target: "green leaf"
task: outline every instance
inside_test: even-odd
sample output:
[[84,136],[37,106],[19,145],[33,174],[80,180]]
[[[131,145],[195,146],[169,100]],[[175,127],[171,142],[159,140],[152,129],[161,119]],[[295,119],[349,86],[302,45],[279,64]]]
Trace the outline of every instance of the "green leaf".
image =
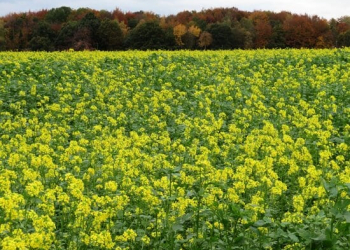
[[192,217],[192,213],[188,213],[184,215],[181,217],[182,222],[183,221],[186,221],[191,219]]
[[337,197],[338,193],[338,189],[335,187],[331,187],[329,191],[330,197],[333,198]]
[[321,234],[320,235],[316,237],[312,237],[311,239],[315,241],[325,241],[327,238],[326,234],[323,233]]
[[346,213],[345,211],[344,218],[346,222],[346,223],[350,223],[350,213],[348,210]]
[[181,224],[174,224],[172,227],[173,230],[176,231],[183,231],[183,225]]
[[262,227],[267,225],[268,223],[266,221],[262,220],[259,220],[255,222],[254,226],[257,227]]
[[299,229],[298,232],[299,236],[304,239],[309,239],[310,237],[310,232],[306,230],[302,229]]
[[244,237],[241,233],[239,236],[234,239],[235,246],[236,245],[238,245],[243,243],[244,241]]
[[295,234],[288,231],[288,237],[294,242],[299,242],[299,240],[297,236]]
[[339,144],[344,142],[344,139],[338,137],[334,137],[330,139],[330,141],[335,143],[339,143]]

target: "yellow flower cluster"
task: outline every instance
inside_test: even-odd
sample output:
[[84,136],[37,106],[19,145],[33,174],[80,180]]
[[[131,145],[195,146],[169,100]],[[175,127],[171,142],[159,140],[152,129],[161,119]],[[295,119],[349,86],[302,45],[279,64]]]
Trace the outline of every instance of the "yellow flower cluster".
[[[202,249],[198,242],[207,240],[233,243],[233,238],[244,234],[263,218],[270,217],[272,222],[301,224],[335,202],[323,185],[334,180],[341,184],[350,183],[350,72],[350,49],[340,50],[275,50],[202,52],[196,51],[160,52],[122,52],[24,53],[0,52],[0,248],[6,250],[25,249],[154,249],[166,244],[169,249]],[[296,242],[289,242],[275,249],[302,249],[304,244]],[[256,235],[269,235],[271,229],[258,225]],[[343,190],[339,199],[350,199],[349,192]]]

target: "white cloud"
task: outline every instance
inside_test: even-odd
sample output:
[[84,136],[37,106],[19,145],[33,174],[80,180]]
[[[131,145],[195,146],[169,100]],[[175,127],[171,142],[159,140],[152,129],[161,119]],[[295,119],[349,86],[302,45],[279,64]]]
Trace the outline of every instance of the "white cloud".
[[64,0],[0,0],[0,16],[13,12],[30,11],[35,11],[43,9],[49,9],[54,7],[69,6],[73,8],[88,7],[99,10],[103,9],[111,11],[118,7],[124,11],[140,11],[138,10],[152,11],[157,14],[164,15],[174,14],[184,10],[195,10],[199,11],[203,9],[219,7],[236,7],[239,9],[248,11],[259,10],[269,10],[278,12],[284,10],[299,14],[318,15],[329,19],[333,17],[338,18],[345,15],[350,15],[350,5],[347,0],[296,0],[267,0],[263,1],[253,0],[218,0],[214,1],[210,0],[180,0],[176,1],[172,0],[101,0],[78,0],[74,1]]

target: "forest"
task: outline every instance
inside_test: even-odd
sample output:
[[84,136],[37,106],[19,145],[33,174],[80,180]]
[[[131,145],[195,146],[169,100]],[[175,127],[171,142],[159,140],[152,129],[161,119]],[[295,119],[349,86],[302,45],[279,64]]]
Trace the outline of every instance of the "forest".
[[329,48],[350,46],[350,16],[346,16],[336,19],[327,20],[318,16],[300,15],[284,11],[277,13],[269,11],[243,11],[236,8],[226,8],[204,9],[200,11],[182,11],[175,15],[161,16],[151,12],[140,11],[136,12],[125,12],[117,8],[112,11],[85,8],[73,9],[69,7],[58,7],[60,8],[44,9],[36,12],[12,13],[0,18],[0,51],[45,51],[80,50],[98,50],[107,51],[136,49],[141,50],[172,50],[185,49],[190,50],[209,49],[213,50],[230,49],[286,48]]

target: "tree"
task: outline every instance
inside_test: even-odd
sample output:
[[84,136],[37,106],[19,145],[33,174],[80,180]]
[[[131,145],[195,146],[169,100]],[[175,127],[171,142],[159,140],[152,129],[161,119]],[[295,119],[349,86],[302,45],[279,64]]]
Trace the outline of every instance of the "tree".
[[231,29],[228,25],[219,23],[215,23],[215,24],[210,25],[209,29],[207,30],[212,36],[213,41],[212,42],[211,48],[214,49],[230,49],[232,48],[233,34]]
[[247,43],[251,41],[251,38],[244,28],[242,27],[238,21],[234,21],[233,24],[234,24],[232,29],[232,37],[231,44],[232,48],[237,49],[243,49],[245,48]]
[[349,47],[350,45],[350,30],[349,30],[345,32],[340,34],[339,37],[339,46],[344,46]]
[[181,24],[185,24],[189,23],[192,19],[192,13],[188,11],[184,11],[177,13],[177,14],[175,18],[176,22]]
[[198,42],[199,46],[205,49],[209,46],[211,45],[212,41],[213,41],[212,36],[209,32],[205,31],[203,32],[202,32],[199,38],[199,41]]
[[[346,16],[338,19],[339,20],[331,19],[331,20],[329,24],[331,33],[332,33],[332,37],[333,45],[335,45],[336,47],[343,46],[339,44],[339,42],[340,34],[347,32],[349,29],[350,31],[350,20],[349,22],[350,17]],[[340,38],[343,40],[344,38],[345,37]],[[343,42],[344,41],[340,41],[342,44]]]
[[179,24],[175,26],[173,30],[173,34],[174,34],[177,45],[181,46],[185,45],[184,44],[182,40],[182,36],[186,34],[187,30],[186,26],[182,24]]
[[81,27],[89,29],[91,31],[92,35],[96,35],[98,29],[100,25],[100,21],[95,15],[93,12],[89,12],[80,20],[79,25]]
[[54,50],[54,42],[56,38],[56,33],[52,30],[50,25],[45,21],[39,21],[33,31],[32,38],[29,43],[29,45],[30,49],[35,51],[39,50],[50,51]]
[[192,21],[194,22],[194,24],[202,30],[204,30],[206,28],[207,24],[205,20],[200,18],[197,16],[195,16]]
[[118,24],[122,32],[124,38],[126,36],[129,30],[129,27],[125,24],[124,20],[123,22],[118,22]]
[[32,38],[29,43],[29,46],[32,51],[53,51],[54,49],[54,47],[51,40],[47,37],[36,36]]
[[333,18],[332,18],[329,23],[331,34],[332,32],[332,42],[335,47],[339,46],[338,45],[337,42],[338,44],[338,39],[339,33],[338,29],[337,25],[338,27],[338,22]]
[[194,25],[191,25],[190,28],[188,28],[187,32],[182,36],[182,40],[185,48],[188,49],[194,49],[197,43],[197,41],[201,32],[201,29]]
[[256,24],[255,25],[256,34],[255,39],[255,48],[265,48],[269,43],[272,36],[273,31],[271,26],[267,20],[257,20]]
[[106,19],[101,22],[101,23],[99,28],[97,32],[98,40],[98,49],[103,50],[115,50],[122,49],[123,41],[123,33],[117,21],[115,20],[111,21],[111,20]]
[[75,10],[72,10],[72,11],[67,20],[68,21],[79,21],[85,17],[88,13],[92,13],[97,12],[89,8],[79,8]]
[[73,46],[74,50],[80,51],[85,50],[92,50],[96,47],[94,47],[95,43],[97,47],[97,43],[94,42],[96,38],[95,37],[94,41],[92,40],[93,38],[91,30],[86,27],[79,27],[73,37]]
[[57,49],[62,50],[63,50],[75,47],[74,46],[74,35],[78,30],[78,22],[76,21],[70,21],[65,24],[60,31],[56,40],[56,41],[55,45]]
[[313,27],[315,34],[316,42],[314,46],[314,47],[319,48],[328,48],[332,47],[333,43],[332,38],[332,31],[331,31],[329,23],[328,24],[327,20],[320,18],[317,16],[313,16],[311,20],[313,25]]
[[283,25],[284,33],[285,31],[286,44],[288,47],[299,48],[313,48],[316,43],[315,31],[311,19],[306,15],[292,15],[286,19]]
[[285,33],[282,23],[278,22],[273,26],[273,27],[269,45],[268,44],[268,48],[285,48],[286,46]]
[[106,10],[102,10],[98,12],[97,16],[99,20],[105,20],[103,19],[113,20],[113,18],[112,13]]
[[269,21],[269,18],[266,12],[258,11],[254,11],[250,16],[249,18],[253,21],[255,32],[254,43],[254,47],[257,48],[265,48],[269,43],[272,36],[272,28]]
[[145,50],[150,49],[167,49],[166,40],[167,42],[165,31],[161,28],[157,22],[152,21],[150,22],[146,22],[138,26],[131,31],[128,35],[125,41],[126,48]]
[[164,39],[165,45],[164,43],[165,48],[171,50],[176,48],[176,44],[175,39],[173,32],[173,28],[172,27],[168,27],[168,28],[163,29],[165,36],[165,41]]
[[[99,11],[88,8],[73,9],[64,6],[58,8],[22,13],[13,13],[0,18],[0,50],[59,50],[72,48],[79,49],[91,49],[114,50],[124,48],[125,44],[128,48],[149,49],[177,49],[181,48],[194,49],[201,47],[214,49],[257,48],[283,48],[288,47],[299,48],[303,47],[310,48],[326,48],[336,46],[345,46],[348,40],[347,36],[350,29],[350,15],[328,21],[316,16],[298,15],[283,11],[278,13],[266,11],[255,11],[251,12],[241,11],[235,8],[225,8],[205,9],[201,11],[184,11],[177,14],[161,17],[151,12],[144,11],[130,12],[124,12],[117,8],[111,12],[104,10]],[[202,31],[207,31],[211,36],[211,45],[205,45],[208,34],[201,35]],[[123,31],[121,36],[119,30]]]
[[343,16],[341,17],[337,20],[341,23],[344,23],[348,25],[350,30],[350,16]]
[[199,37],[201,32],[201,29],[198,27],[194,25],[193,26],[192,24],[188,30],[189,33],[196,37]]
[[28,48],[28,44],[31,37],[30,38],[32,28],[34,25],[33,18],[29,16],[25,13],[20,13],[22,14],[12,14],[5,18],[5,23],[4,27],[6,31],[7,30],[5,38],[6,42],[6,49],[13,50],[27,50]]
[[89,50],[97,47],[98,45],[98,37],[97,32],[100,25],[100,21],[95,15],[93,12],[88,12],[78,23],[77,30],[73,37],[74,43],[73,48],[77,50]]
[[254,44],[253,45],[253,40],[255,36],[255,30],[254,25],[252,20],[247,18],[243,17],[239,22],[242,29],[243,29],[244,33],[244,38],[245,36],[244,43],[244,47],[245,49],[249,49],[253,48]]
[[122,22],[126,23],[127,21],[125,13],[118,8],[116,8],[113,12],[112,10],[111,16],[112,14],[112,19],[119,21],[117,22]]
[[0,51],[5,50],[5,33],[4,22],[1,18],[0,20]]
[[72,12],[72,8],[63,6],[59,8],[54,8],[48,11],[48,12],[45,17],[46,21],[50,23],[62,23],[60,24],[67,22],[68,18]]

